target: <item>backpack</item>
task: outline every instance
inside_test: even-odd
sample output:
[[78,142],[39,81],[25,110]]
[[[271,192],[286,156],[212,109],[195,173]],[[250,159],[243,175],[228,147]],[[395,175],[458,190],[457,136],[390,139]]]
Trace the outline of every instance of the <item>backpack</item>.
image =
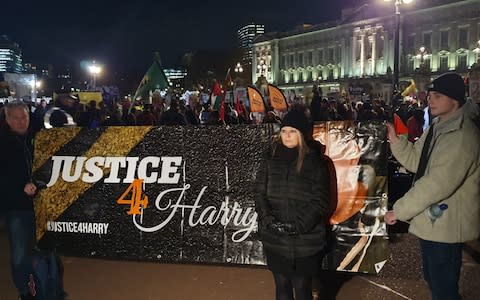
[[27,279],[28,281],[28,294],[26,299],[43,300],[63,300],[65,295],[64,294],[62,280],[59,265],[59,260],[55,253],[51,251],[46,252],[44,251],[34,250],[32,257],[32,261],[33,273],[29,274]]

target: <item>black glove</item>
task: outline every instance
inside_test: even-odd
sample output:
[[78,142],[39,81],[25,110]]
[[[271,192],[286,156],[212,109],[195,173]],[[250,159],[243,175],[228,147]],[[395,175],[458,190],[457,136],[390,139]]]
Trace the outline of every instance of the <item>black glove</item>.
[[259,219],[259,226],[263,229],[267,229],[267,228],[271,223],[275,222],[275,218],[271,215],[265,215]]
[[295,224],[291,223],[285,223],[277,221],[270,223],[267,226],[267,230],[276,235],[283,236],[293,235],[297,235],[297,232]]
[[44,189],[48,188],[47,187],[47,184],[46,183],[42,181],[37,180],[33,182],[36,186],[37,187],[37,191]]

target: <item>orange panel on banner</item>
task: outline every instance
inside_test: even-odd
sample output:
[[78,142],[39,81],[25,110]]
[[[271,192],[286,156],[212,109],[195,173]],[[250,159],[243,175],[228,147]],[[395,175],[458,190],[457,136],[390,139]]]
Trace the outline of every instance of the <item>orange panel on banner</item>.
[[265,107],[262,95],[260,93],[257,89],[254,88],[249,86],[250,87],[247,87],[249,102],[250,100],[250,108],[251,112],[265,112]]
[[286,99],[284,95],[281,90],[277,87],[273,85],[270,84],[268,85],[269,97],[271,105],[274,109],[282,111],[286,111],[288,109],[287,106]]

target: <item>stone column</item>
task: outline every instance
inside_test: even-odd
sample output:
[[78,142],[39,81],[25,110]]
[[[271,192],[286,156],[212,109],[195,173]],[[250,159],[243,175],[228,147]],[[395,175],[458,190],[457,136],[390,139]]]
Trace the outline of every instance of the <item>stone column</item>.
[[251,81],[252,83],[257,81],[257,63],[258,65],[257,56],[257,49],[254,45],[252,53],[252,75],[251,73],[252,79]]
[[472,66],[472,70],[470,71],[469,78],[469,95],[473,102],[479,104],[480,104],[480,59]]
[[363,77],[365,72],[365,34],[362,33],[360,36],[361,40],[360,38],[360,77]]
[[352,38],[352,60],[351,58],[352,63],[351,64],[352,76],[356,76],[356,57],[357,39],[356,33],[354,30],[354,34]]
[[[387,73],[388,68],[390,65],[391,59],[391,55],[393,52],[393,51],[390,46],[389,38],[390,36],[388,32],[384,30],[384,43],[383,54],[384,68],[384,72]],[[390,67],[391,69],[393,68],[391,67]]]
[[376,75],[376,69],[377,57],[376,44],[377,34],[374,32],[371,37],[372,42],[371,65],[371,75],[374,76]]
[[279,84],[280,80],[279,81],[280,75],[280,66],[279,62],[280,60],[278,43],[278,39],[275,39],[273,42],[272,61],[272,82],[276,84]]
[[340,78],[348,77],[347,76],[347,64],[346,66],[347,58],[347,50],[346,43],[344,37],[343,39],[342,37],[340,46],[341,48],[341,63]]

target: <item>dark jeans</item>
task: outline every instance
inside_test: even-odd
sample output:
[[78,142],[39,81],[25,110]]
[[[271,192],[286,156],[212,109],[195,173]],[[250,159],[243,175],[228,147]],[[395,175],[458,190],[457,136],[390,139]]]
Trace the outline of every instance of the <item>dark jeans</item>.
[[420,239],[420,244],[423,261],[423,267],[424,277],[428,284],[432,296],[432,300],[459,300],[461,298],[458,292],[459,288],[458,284],[459,280],[460,272],[462,261],[462,253],[463,243],[454,243],[452,244],[428,241]]
[[5,222],[10,246],[10,254],[12,277],[14,283],[19,293],[24,295],[27,291],[28,274],[33,273],[31,254],[32,249],[35,242],[35,218],[33,212],[23,211],[6,212]]
[[277,273],[273,273],[274,280],[275,284],[276,296],[276,300],[312,300],[312,277],[308,276],[292,275],[288,275]]

